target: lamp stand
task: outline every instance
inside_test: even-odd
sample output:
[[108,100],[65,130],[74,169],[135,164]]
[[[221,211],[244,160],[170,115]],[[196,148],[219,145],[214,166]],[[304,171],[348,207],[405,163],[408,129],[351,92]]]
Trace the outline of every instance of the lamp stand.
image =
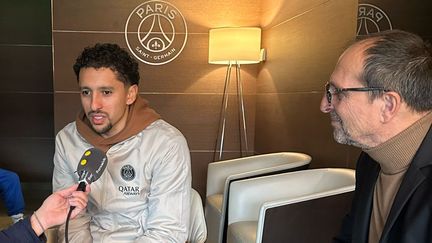
[[[222,160],[223,148],[225,140],[226,124],[227,116],[228,100],[229,96],[228,92],[230,85],[231,71],[233,64],[230,62],[227,67],[224,90],[219,120],[218,136],[216,142],[215,152],[214,155],[214,160]],[[239,137],[240,147],[240,153],[242,158],[245,151],[246,155],[248,151],[248,144],[246,124],[245,115],[245,110],[243,94],[242,83],[240,73],[240,66],[239,62],[234,64],[236,71],[237,94],[238,106]],[[218,153],[218,157],[216,158],[217,153]],[[242,145],[244,140],[244,146]]]

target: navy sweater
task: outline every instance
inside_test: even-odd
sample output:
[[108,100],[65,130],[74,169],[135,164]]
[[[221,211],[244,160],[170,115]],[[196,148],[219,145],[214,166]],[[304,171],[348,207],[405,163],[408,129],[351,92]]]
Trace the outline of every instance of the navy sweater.
[[42,234],[39,238],[35,233],[34,231],[31,227],[30,221],[30,217],[26,217],[25,219],[18,222],[8,228],[1,231],[0,232],[0,242],[21,243],[33,243],[46,242],[46,238],[44,234]]

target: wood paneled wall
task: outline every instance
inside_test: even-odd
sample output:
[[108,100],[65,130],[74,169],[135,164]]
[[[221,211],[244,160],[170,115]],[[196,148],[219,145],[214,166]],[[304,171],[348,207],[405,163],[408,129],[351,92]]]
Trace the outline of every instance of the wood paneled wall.
[[333,140],[329,116],[320,112],[319,107],[320,101],[323,95],[324,84],[328,79],[339,56],[350,41],[354,40],[356,35],[357,0],[315,0],[307,1],[295,0],[291,1],[275,0],[262,1],[263,14],[261,20],[263,30],[263,47],[267,49],[267,61],[261,64],[257,82],[255,146],[256,153],[264,153],[280,151],[295,151],[304,152],[312,156],[311,167],[353,167],[359,151],[350,147],[336,144]]
[[[359,17],[364,17],[368,19],[366,27],[364,24],[362,31],[359,32],[363,34],[366,28],[371,34],[377,31],[376,25],[380,31],[387,30],[389,26],[388,22],[386,18],[387,17],[391,24],[392,29],[399,29],[412,32],[417,34],[432,43],[432,29],[429,24],[432,20],[432,16],[430,13],[432,9],[432,2],[425,0],[412,0],[408,2],[400,0],[389,1],[385,0],[359,0],[359,5],[365,4],[369,5],[367,7],[363,6],[364,10],[359,10]],[[387,16],[385,17],[381,11]]]
[[18,174],[22,182],[50,181],[52,173],[52,158],[54,150],[53,107],[52,64],[51,29],[51,5],[50,0],[33,1],[29,0],[18,0],[14,1],[0,1],[0,8],[0,100],[0,109],[2,113],[0,121],[0,168],[12,170]]

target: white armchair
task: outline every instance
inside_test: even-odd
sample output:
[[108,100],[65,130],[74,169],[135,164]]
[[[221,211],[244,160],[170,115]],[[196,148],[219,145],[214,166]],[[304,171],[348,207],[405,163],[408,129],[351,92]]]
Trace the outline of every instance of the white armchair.
[[225,214],[227,210],[228,196],[229,188],[232,181],[266,175],[274,174],[303,169],[307,168],[312,158],[308,154],[293,152],[280,152],[246,157],[210,163],[208,166],[207,183],[205,214],[207,225],[208,234],[207,243],[220,243],[224,241],[224,231],[226,231],[226,219]]
[[328,169],[313,169],[236,181],[231,184],[229,196],[227,243],[240,242],[244,243],[255,242],[269,242],[273,243],[282,242],[331,242],[331,238],[336,234],[340,227],[343,217],[349,210],[355,185],[355,171],[350,169],[326,168]]

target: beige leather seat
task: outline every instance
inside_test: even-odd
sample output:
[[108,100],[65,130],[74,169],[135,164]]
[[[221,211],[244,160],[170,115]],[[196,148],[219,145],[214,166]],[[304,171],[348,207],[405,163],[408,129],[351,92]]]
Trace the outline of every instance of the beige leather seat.
[[274,243],[281,242],[331,242],[331,237],[335,235],[339,229],[343,216],[347,213],[350,206],[353,192],[355,188],[355,171],[350,169],[328,168],[324,169],[313,169],[280,174],[237,181],[232,182],[229,197],[227,243],[270,242]]
[[224,235],[226,228],[226,220],[225,215],[227,208],[229,186],[232,181],[248,178],[303,169],[307,168],[312,158],[308,154],[293,152],[281,152],[279,153],[272,153],[252,156],[229,160],[215,162],[208,164],[207,184],[205,213],[206,217],[208,234],[207,243],[219,243],[223,241]]
[[[195,189],[191,189],[191,210],[188,239],[187,243],[205,243],[207,236],[207,230],[206,226],[204,213],[203,206],[201,198],[199,194]],[[45,233],[47,237],[47,243],[54,243],[58,242],[57,227],[53,227],[55,228],[48,229]]]

